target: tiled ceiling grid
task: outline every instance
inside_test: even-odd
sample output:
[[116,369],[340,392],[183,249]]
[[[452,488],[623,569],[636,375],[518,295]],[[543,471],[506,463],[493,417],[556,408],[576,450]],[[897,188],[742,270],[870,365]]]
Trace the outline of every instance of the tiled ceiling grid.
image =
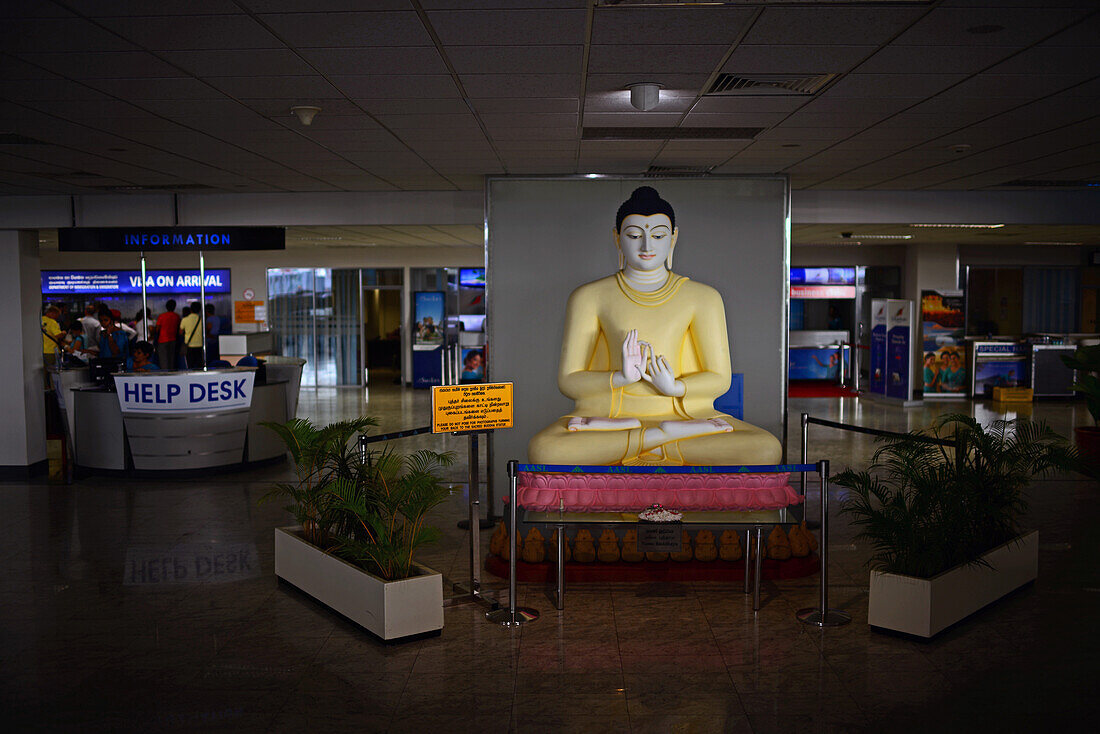
[[[87,193],[109,190],[334,191],[480,189],[486,174],[643,173],[653,166],[730,173],[790,173],[795,188],[985,189],[1020,180],[1098,180],[1099,129],[1095,112],[1100,89],[1095,60],[1100,19],[1095,0],[943,0],[936,2],[741,2],[720,6],[653,7],[602,0],[194,0],[182,3],[132,0],[4,0],[0,16],[0,194]],[[707,96],[702,94],[719,74],[835,74],[831,82],[811,96]],[[595,127],[762,127],[753,140],[582,140],[583,129]],[[625,85],[645,81],[663,85],[661,105],[645,114],[630,107]],[[308,128],[288,112],[293,104],[315,104],[324,110]]]

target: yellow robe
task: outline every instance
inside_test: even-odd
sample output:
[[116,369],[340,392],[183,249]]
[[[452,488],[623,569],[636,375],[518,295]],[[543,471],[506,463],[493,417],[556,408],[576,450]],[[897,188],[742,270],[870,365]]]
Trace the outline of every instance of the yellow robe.
[[[775,464],[781,459],[781,446],[776,438],[764,430],[715,411],[712,402],[730,388],[731,368],[723,300],[717,290],[673,273],[657,292],[645,293],[633,290],[620,273],[578,287],[569,297],[558,376],[559,390],[575,402],[574,410],[534,436],[527,449],[532,463],[622,465],[643,464],[674,465]],[[620,389],[612,386],[612,375],[621,369],[621,345],[629,330],[638,329],[638,339],[652,345],[654,356],[665,355],[674,374],[687,388],[683,397],[664,396],[645,380]],[[709,419],[723,417],[735,431],[673,441],[643,452],[644,432],[667,420]],[[582,417],[639,418],[641,429],[568,431],[569,418]]]

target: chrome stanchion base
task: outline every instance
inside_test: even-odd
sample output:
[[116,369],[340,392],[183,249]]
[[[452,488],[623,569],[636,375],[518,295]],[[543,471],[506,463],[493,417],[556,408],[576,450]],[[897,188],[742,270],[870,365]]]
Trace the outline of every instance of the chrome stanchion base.
[[828,609],[823,614],[821,608],[803,608],[796,612],[796,616],[802,623],[823,628],[828,627],[837,627],[845,625],[851,622],[851,615],[844,611],[833,609]]
[[487,612],[486,617],[488,621],[499,624],[505,627],[517,627],[530,622],[536,621],[539,617],[539,612],[535,609],[523,607],[516,607],[514,614],[509,608],[503,608],[493,611]]

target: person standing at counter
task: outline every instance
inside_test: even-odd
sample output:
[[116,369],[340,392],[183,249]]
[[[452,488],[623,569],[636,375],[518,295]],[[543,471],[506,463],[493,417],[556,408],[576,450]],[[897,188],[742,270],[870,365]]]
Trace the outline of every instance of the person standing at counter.
[[147,341],[139,340],[134,344],[132,357],[126,361],[125,368],[126,372],[143,372],[158,371],[159,367],[151,361],[154,351],[152,344]]
[[101,328],[100,321],[96,318],[97,306],[93,301],[85,307],[85,315],[79,320],[83,328],[83,339],[86,350],[91,352],[94,357],[98,351],[98,347]]
[[202,330],[201,307],[197,302],[191,305],[190,312],[181,320],[180,327],[184,342],[187,365],[189,369],[197,370],[203,368],[203,335]]
[[86,344],[84,340],[83,329],[83,325],[79,319],[75,319],[69,324],[66,342],[63,347],[63,351],[86,365],[90,357],[94,356],[95,352],[88,352]]
[[177,354],[181,317],[175,311],[177,302],[173,299],[169,299],[166,303],[166,311],[158,316],[154,329],[158,360],[162,369],[171,370],[177,369]]
[[216,315],[214,305],[208,303],[205,307],[205,317],[207,344],[207,357],[210,362],[217,361],[220,357],[219,346],[219,337],[221,319]]
[[119,326],[109,311],[105,311],[100,314],[99,320],[102,328],[99,345],[99,358],[117,360],[124,362],[130,357],[129,340],[128,336]]
[[44,361],[47,367],[52,366],[56,361],[56,350],[62,346],[62,338],[63,332],[59,323],[60,312],[56,307],[50,306],[41,318],[41,326],[43,334],[43,345]]

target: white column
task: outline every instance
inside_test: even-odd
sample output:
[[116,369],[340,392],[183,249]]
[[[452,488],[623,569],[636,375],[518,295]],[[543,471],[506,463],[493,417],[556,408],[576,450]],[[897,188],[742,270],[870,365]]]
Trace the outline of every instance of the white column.
[[938,244],[907,244],[904,276],[904,298],[914,301],[914,314],[916,342],[913,352],[914,359],[911,374],[915,376],[923,375],[921,296],[921,290],[954,290],[958,288],[959,266],[958,246],[954,244]]
[[45,469],[46,447],[45,408],[41,322],[41,288],[37,230],[0,230],[0,293],[5,294],[5,302],[11,306],[5,340],[5,358],[0,360],[0,413],[4,418],[0,423],[0,475],[18,476]]

